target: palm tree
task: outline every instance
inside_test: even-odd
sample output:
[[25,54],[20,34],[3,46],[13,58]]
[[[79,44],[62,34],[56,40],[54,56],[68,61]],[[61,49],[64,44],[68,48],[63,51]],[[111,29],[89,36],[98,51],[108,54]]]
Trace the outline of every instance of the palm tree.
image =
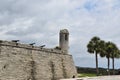
[[100,38],[95,36],[95,37],[92,38],[89,42],[87,46],[88,50],[89,53],[93,53],[94,54],[95,52],[96,65],[96,69],[97,77],[99,73],[98,66],[98,56],[97,55],[100,51],[100,45],[99,47],[100,42]]
[[112,66],[113,76],[115,74],[114,67],[114,58],[119,58],[120,52],[117,46],[115,45],[117,44],[112,43],[112,49],[113,47],[111,54],[112,52],[111,56],[112,60]]
[[106,55],[106,57],[108,61],[108,75],[110,75],[110,70],[109,72],[110,66],[110,58],[112,50],[113,47],[111,42],[106,42],[105,49],[106,53],[105,51]]
[[110,65],[110,58],[112,58],[113,71],[113,75],[114,73],[114,58],[116,57],[117,59],[119,52],[119,50],[115,44],[111,42],[107,42],[106,45],[105,49],[106,53],[106,56],[108,60],[108,75],[110,75],[109,67]]
[[101,57],[105,57],[106,56],[108,60],[108,75],[110,75],[109,69],[110,63],[110,58],[112,58],[112,62],[113,72],[114,75],[114,58],[119,58],[120,52],[119,50],[115,44],[111,42],[107,42],[107,43],[102,40],[101,40],[100,44],[101,48],[100,46],[101,51],[100,49],[100,55]]

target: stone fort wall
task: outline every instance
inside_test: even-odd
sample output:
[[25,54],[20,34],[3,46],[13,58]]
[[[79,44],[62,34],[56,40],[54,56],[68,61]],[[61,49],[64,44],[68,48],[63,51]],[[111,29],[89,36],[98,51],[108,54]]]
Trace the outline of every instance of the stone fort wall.
[[0,80],[58,80],[62,78],[70,78],[77,73],[74,64],[73,60],[71,55],[67,54],[63,51],[58,49],[49,49],[33,46],[25,44],[22,44],[14,42],[4,41],[0,40]]

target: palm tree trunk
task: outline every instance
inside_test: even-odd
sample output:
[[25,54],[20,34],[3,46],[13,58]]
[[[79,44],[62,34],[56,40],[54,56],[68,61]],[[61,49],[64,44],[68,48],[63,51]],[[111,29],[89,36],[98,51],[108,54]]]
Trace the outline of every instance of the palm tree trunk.
[[110,60],[108,56],[107,60],[108,58],[108,68],[107,72],[108,70],[108,75],[110,75],[109,66],[110,68]]
[[98,58],[97,53],[95,53],[96,61],[96,71],[97,77],[99,75],[98,64]]
[[113,72],[113,76],[115,74],[114,67],[114,58],[113,56],[112,60]]

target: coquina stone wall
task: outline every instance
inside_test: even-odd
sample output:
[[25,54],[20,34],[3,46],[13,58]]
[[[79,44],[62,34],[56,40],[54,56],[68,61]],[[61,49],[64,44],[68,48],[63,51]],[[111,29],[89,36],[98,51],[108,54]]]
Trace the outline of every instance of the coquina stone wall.
[[77,74],[76,69],[74,65],[74,63],[71,55],[67,54],[64,52],[60,50],[56,49],[49,49],[33,46],[24,44],[16,43],[17,42],[2,41],[1,39],[0,44],[0,80],[58,80],[62,78],[71,78],[72,76]]

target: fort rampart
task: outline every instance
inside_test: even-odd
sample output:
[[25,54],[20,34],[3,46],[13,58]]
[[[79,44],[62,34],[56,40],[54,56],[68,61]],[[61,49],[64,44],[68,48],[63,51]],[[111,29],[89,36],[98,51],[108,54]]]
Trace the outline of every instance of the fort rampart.
[[66,53],[66,51],[54,48],[53,49],[49,49],[36,46],[34,46],[26,44],[16,43],[18,42],[4,41],[0,40],[0,80],[58,80],[64,78],[70,78],[74,75],[76,75],[76,71],[73,60],[71,55]]

